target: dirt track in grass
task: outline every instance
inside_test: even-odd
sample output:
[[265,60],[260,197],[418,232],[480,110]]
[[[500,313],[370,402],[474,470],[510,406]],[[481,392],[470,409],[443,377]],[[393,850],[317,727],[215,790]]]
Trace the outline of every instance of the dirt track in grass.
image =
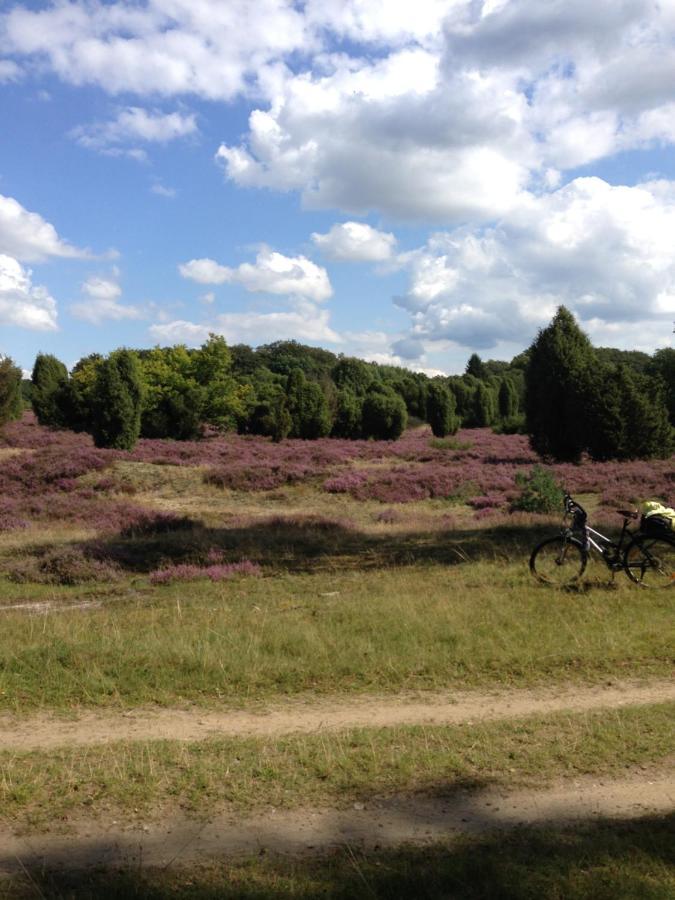
[[465,724],[568,711],[573,712],[664,702],[675,699],[675,680],[646,683],[612,681],[600,686],[566,685],[530,690],[516,689],[480,693],[448,691],[413,695],[308,698],[288,700],[256,711],[218,710],[191,707],[182,709],[136,708],[123,712],[76,711],[71,719],[49,714],[26,717],[0,715],[0,750],[25,751],[67,746],[88,746],[123,740],[171,740],[194,741],[214,736],[269,736],[363,727],[387,727],[405,725],[442,725]]
[[81,821],[69,836],[46,835],[19,837],[0,827],[0,875],[11,875],[34,868],[58,868],[165,866],[175,863],[202,862],[217,856],[271,852],[306,854],[346,845],[366,848],[389,847],[407,843],[426,844],[445,840],[459,833],[481,833],[527,825],[555,825],[590,819],[634,818],[671,813],[675,804],[675,778],[665,773],[644,773],[618,780],[584,778],[560,783],[545,790],[458,790],[444,797],[405,796],[354,804],[351,809],[311,808],[289,811],[271,811],[242,819],[226,813],[203,823],[178,818],[170,822],[126,825],[120,822]]

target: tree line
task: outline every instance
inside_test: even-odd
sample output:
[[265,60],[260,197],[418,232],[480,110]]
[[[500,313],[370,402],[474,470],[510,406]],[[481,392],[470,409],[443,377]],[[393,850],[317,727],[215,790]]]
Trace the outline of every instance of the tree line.
[[0,425],[22,411],[22,387],[41,425],[90,432],[97,446],[131,449],[138,438],[196,439],[207,430],[269,436],[277,442],[287,437],[310,439],[328,437],[396,440],[411,420],[428,422],[437,438],[455,433],[459,427],[492,427],[497,431],[529,433],[533,448],[546,458],[578,460],[583,452],[597,459],[667,456],[672,448],[672,425],[675,418],[675,351],[667,349],[648,354],[593,347],[567,310],[561,306],[548,328],[542,330],[529,348],[509,362],[482,359],[474,352],[463,375],[430,377],[397,367],[375,364],[290,341],[280,341],[254,349],[246,345],[228,346],[222,336],[213,335],[198,349],[177,346],[139,350],[119,349],[106,356],[92,354],[81,359],[69,373],[64,363],[48,353],[37,356],[29,385],[22,383],[20,370],[6,357],[0,360]]

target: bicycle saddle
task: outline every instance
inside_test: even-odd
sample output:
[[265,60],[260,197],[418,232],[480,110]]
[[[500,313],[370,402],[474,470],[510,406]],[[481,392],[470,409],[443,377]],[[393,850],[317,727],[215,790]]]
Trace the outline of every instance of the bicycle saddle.
[[616,512],[625,518],[638,519],[638,510],[633,510],[617,509]]

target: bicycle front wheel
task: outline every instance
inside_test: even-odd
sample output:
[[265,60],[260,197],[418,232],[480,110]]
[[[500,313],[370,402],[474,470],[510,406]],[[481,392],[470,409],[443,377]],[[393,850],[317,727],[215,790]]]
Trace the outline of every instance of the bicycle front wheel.
[[576,583],[583,573],[587,562],[587,554],[580,542],[573,538],[566,538],[561,535],[546,540],[539,544],[532,552],[529,563],[530,571],[541,582],[552,585],[562,587]]
[[623,559],[623,566],[629,578],[636,583],[646,587],[665,588],[675,586],[675,543],[665,538],[642,536],[634,539],[625,551]]

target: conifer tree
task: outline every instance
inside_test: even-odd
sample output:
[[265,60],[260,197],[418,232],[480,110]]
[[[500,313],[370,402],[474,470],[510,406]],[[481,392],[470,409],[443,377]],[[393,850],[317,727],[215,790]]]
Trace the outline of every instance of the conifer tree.
[[360,437],[363,406],[363,398],[359,397],[348,387],[337,392],[337,403],[335,417],[331,434],[335,437],[353,439]]
[[22,376],[21,369],[16,366],[11,358],[5,356],[0,358],[0,426],[11,420],[19,417],[23,408],[22,394],[21,390]]
[[588,338],[579,328],[570,312],[561,305],[548,327],[540,331],[530,348],[525,375],[526,394],[525,403],[527,429],[533,449],[542,456],[567,461],[578,461],[587,444],[587,423],[586,404],[593,382],[595,358],[592,346]]
[[518,411],[518,392],[516,387],[512,380],[508,377],[504,377],[501,382],[498,394],[498,406],[499,414],[502,419],[509,419],[516,415]]
[[132,450],[140,434],[142,405],[145,389],[140,364],[136,353],[123,349],[114,352],[101,363],[97,370],[91,423],[92,433],[96,446],[127,450]]
[[404,401],[390,387],[378,387],[370,390],[364,399],[362,419],[362,432],[364,437],[380,440],[395,440],[402,434],[407,424],[407,411]]
[[64,413],[61,407],[61,397],[68,380],[68,372],[66,366],[53,355],[39,353],[36,358],[32,373],[32,388],[31,397],[33,409],[41,425],[58,427],[66,424]]
[[454,434],[458,430],[459,422],[456,414],[456,402],[454,396],[445,385],[435,380],[429,385],[427,397],[427,420],[435,437],[444,437],[449,434]]

